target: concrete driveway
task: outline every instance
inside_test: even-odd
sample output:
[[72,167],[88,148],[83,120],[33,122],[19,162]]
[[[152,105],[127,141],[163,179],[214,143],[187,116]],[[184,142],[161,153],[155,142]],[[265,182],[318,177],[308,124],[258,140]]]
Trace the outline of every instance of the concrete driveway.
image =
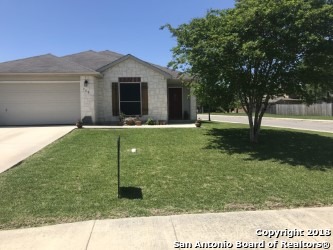
[[[262,126],[276,127],[281,128],[287,128],[292,129],[303,130],[323,132],[333,133],[333,120],[318,120],[302,119],[280,118],[276,118],[264,117],[262,121]],[[214,121],[231,123],[235,123],[248,124],[248,120],[247,116],[238,116],[216,115],[211,115],[211,120]],[[200,114],[197,116],[203,120],[208,120],[208,115],[202,115]]]
[[1,173],[12,167],[51,143],[67,134],[75,128],[74,126],[44,126],[42,127],[0,127],[0,173]]

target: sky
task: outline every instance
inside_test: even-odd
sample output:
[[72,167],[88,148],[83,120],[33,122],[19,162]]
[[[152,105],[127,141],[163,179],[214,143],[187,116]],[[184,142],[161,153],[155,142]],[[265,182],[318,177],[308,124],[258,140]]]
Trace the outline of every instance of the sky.
[[166,66],[172,57],[171,48],[176,45],[176,38],[173,38],[168,30],[160,30],[161,26],[168,23],[175,27],[183,23],[188,23],[192,18],[203,17],[209,9],[225,9],[234,7],[234,0],[166,0],[162,1],[152,0],[96,0],[92,1],[84,0],[0,0],[0,62],[18,59],[50,53],[59,56],[67,55],[89,50],[99,51],[104,50],[109,50],[124,54],[131,54],[143,60],[160,65]]

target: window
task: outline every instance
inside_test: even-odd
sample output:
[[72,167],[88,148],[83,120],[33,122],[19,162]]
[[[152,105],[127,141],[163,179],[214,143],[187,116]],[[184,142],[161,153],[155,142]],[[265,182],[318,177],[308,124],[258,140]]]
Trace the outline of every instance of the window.
[[112,85],[112,112],[113,116],[119,116],[120,111],[127,115],[148,115],[148,82],[141,82],[141,77],[120,77],[117,82],[112,82],[111,87]]
[[138,77],[125,77],[123,78],[119,78],[119,82],[120,90],[119,88],[120,104],[120,111],[126,115],[141,115],[141,79]]

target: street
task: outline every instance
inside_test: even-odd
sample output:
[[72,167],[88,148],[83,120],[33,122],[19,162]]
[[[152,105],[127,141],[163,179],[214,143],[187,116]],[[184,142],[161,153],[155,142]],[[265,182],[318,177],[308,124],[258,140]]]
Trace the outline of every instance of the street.
[[[278,118],[264,117],[262,121],[262,126],[276,127],[281,128],[285,128],[301,130],[317,131],[324,132],[333,133],[333,120],[320,120],[300,119],[282,118]],[[211,115],[211,120],[214,121],[220,122],[235,123],[248,124],[248,116],[239,116],[217,115]],[[208,115],[198,114],[198,118],[204,120],[208,120]]]

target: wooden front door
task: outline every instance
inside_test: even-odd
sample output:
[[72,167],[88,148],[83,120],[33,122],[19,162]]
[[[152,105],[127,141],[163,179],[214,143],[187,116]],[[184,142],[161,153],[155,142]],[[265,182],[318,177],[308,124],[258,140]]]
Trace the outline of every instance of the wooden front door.
[[170,88],[168,89],[169,107],[169,120],[182,120],[182,88]]

